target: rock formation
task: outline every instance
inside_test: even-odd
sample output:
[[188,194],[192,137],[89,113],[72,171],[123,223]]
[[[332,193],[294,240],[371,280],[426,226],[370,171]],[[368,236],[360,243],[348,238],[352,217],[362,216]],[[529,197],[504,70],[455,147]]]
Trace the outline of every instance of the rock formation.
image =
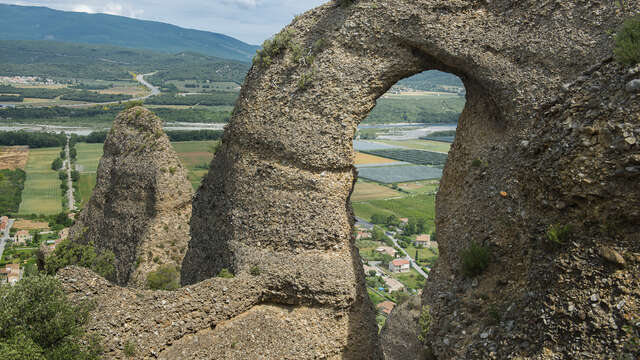
[[122,112],[117,116],[104,144],[104,152],[98,167],[96,184],[92,196],[70,231],[70,238],[74,241],[94,244],[98,250],[111,250],[115,255],[116,283],[144,288],[147,274],[158,269],[160,265],[168,264],[179,266],[182,262],[189,238],[188,229],[191,212],[192,187],[186,177],[186,172],[162,129],[162,121],[151,112],[141,107],[135,107]]
[[[182,282],[188,286],[171,295],[105,287],[92,275],[72,269],[62,275],[70,292],[77,298],[96,297],[101,309],[93,314],[92,328],[105,336],[109,357],[121,357],[124,343],[133,341],[141,348],[140,357],[209,358],[321,358],[374,359],[381,358],[372,308],[366,295],[361,265],[351,234],[354,217],[348,201],[356,176],[352,140],[358,124],[375,105],[375,100],[402,78],[433,68],[457,74],[466,85],[467,99],[437,199],[437,225],[440,259],[423,292],[421,308],[429,308],[430,318],[424,349],[439,359],[548,359],[599,358],[603,354],[629,354],[625,330],[636,325],[640,301],[638,225],[640,221],[638,100],[634,93],[624,91],[626,83],[640,75],[611,61],[613,42],[611,34],[626,16],[640,12],[639,2],[583,1],[432,0],[342,1],[327,3],[299,17],[266,46],[249,73],[220,148],[194,201],[190,246],[182,266]],[[465,278],[460,272],[460,252],[474,242],[490,247],[493,259],[487,270],[475,279]],[[573,225],[573,232],[559,243],[548,240],[550,226]],[[625,259],[625,268],[600,256],[602,245]],[[209,279],[226,267],[236,273],[235,279]]]

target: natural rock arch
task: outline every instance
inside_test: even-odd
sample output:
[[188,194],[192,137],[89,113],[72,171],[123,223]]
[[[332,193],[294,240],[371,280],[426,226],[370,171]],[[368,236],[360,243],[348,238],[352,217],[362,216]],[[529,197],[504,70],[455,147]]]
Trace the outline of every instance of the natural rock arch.
[[[611,37],[605,32],[618,26],[624,14],[610,1],[449,1],[427,0],[350,1],[331,2],[298,17],[250,70],[222,144],[194,200],[189,249],[183,263],[181,280],[188,286],[173,294],[154,292],[152,305],[138,304],[129,289],[120,295],[133,301],[108,303],[119,296],[110,288],[101,297],[118,315],[103,310],[93,322],[125,322],[127,313],[150,314],[130,331],[106,325],[96,327],[111,339],[134,339],[148,347],[154,356],[173,358],[198,350],[210,358],[249,358],[266,357],[375,359],[381,357],[372,308],[365,292],[362,268],[352,238],[353,215],[348,202],[354,181],[352,138],[358,124],[375,105],[375,100],[400,79],[425,70],[438,69],[459,75],[467,87],[467,100],[436,203],[440,261],[425,289],[421,305],[430,305],[432,318],[428,347],[440,358],[486,358],[492,356],[534,358],[557,351],[568,356],[570,347],[596,353],[618,346],[602,347],[605,341],[581,342],[561,314],[545,311],[545,328],[525,326],[537,322],[550,297],[564,305],[573,297],[581,297],[591,289],[563,287],[566,281],[584,285],[580,278],[562,279],[554,264],[585,250],[579,247],[548,255],[537,246],[548,224],[580,221],[591,232],[598,216],[614,214],[629,221],[611,244],[638,252],[626,239],[640,219],[637,184],[616,172],[637,148],[622,148],[622,153],[612,152],[603,138],[597,157],[579,144],[588,125],[592,135],[606,126],[600,122],[626,123],[638,108],[633,102],[629,110],[595,103],[590,109],[581,85],[591,77],[609,94],[619,88],[620,68],[610,63]],[[473,240],[493,247],[494,262],[475,287],[457,273],[458,253]],[[519,319],[506,335],[498,326],[486,330],[481,320],[488,303],[501,305],[506,301],[505,319]],[[616,331],[589,325],[585,332],[609,339]],[[227,337],[241,336],[250,330],[252,341],[237,347]],[[574,119],[594,115],[597,108],[608,117],[585,124]],[[225,267],[237,274],[235,280],[211,279]],[[84,295],[82,282],[66,283],[75,293]],[[473,158],[483,159],[484,166],[475,170],[469,166]],[[629,128],[617,125],[610,132],[612,139]],[[629,103],[629,95],[610,98],[611,103]],[[590,257],[591,265],[605,272],[607,265]],[[601,178],[584,189],[583,177]],[[153,336],[154,321],[167,330]],[[592,238],[584,237],[587,250],[596,246]],[[549,339],[548,335],[561,337],[560,346]],[[625,11],[640,11],[636,2]],[[111,340],[116,355],[122,346]],[[102,284],[89,283],[95,293]],[[528,347],[515,340],[529,339]],[[584,170],[583,157],[592,167]]]

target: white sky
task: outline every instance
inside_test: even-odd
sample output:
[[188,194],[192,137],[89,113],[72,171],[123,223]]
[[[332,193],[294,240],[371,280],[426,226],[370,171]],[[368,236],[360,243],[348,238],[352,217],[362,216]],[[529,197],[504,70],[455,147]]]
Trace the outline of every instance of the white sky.
[[48,0],[43,1],[33,0],[23,0],[17,1],[3,0],[4,3],[29,6],[43,6],[60,10],[119,15],[174,24],[182,27],[210,31],[225,34],[239,39],[248,43],[258,45],[277,32],[291,21],[295,16],[330,0],[178,0],[139,0],[135,1],[101,0]]

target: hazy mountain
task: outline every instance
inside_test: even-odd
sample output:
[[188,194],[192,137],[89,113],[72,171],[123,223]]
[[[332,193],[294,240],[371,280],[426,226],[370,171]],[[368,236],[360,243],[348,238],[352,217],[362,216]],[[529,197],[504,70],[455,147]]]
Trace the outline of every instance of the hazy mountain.
[[170,53],[176,53],[184,51],[192,51],[224,58],[245,61],[250,61],[258,46],[250,45],[231,37],[221,34],[184,28],[164,23],[134,19],[120,16],[101,14],[92,14],[54,10],[49,8],[0,4],[0,40],[51,40],[114,45],[139,49],[146,49]]

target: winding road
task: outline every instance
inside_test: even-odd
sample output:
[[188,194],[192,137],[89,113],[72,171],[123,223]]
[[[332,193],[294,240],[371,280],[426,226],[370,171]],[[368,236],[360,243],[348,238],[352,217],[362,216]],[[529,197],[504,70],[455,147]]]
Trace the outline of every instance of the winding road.
[[[61,107],[66,107],[70,108],[77,107],[82,107],[100,105],[105,105],[118,104],[123,102],[132,101],[137,101],[144,100],[152,96],[156,96],[160,94],[160,89],[151,84],[144,79],[144,77],[155,74],[155,72],[152,73],[136,75],[136,81],[137,81],[149,89],[151,93],[141,97],[133,98],[123,101],[115,101],[99,103],[88,103],[65,105],[58,105]],[[38,107],[37,105],[33,107]],[[44,105],[40,107],[45,107]]]

